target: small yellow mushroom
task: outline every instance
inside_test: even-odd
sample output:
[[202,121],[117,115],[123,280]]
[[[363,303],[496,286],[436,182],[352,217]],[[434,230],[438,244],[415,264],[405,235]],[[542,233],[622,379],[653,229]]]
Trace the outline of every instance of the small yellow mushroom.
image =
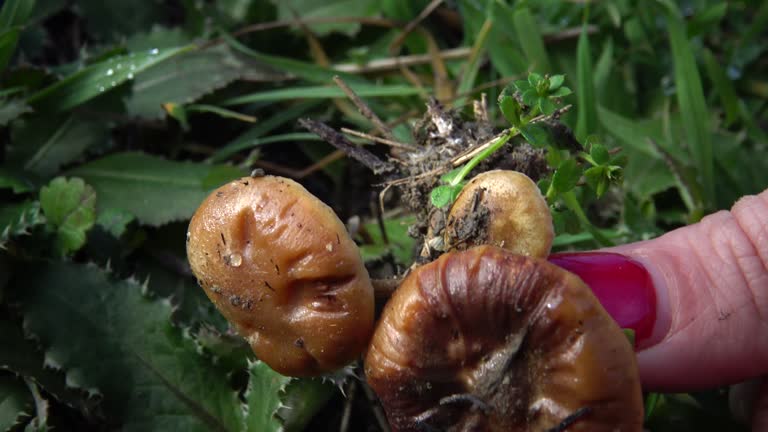
[[515,171],[495,170],[479,174],[467,183],[453,204],[448,215],[444,237],[446,250],[463,250],[473,246],[486,244],[501,247],[514,253],[527,256],[543,258],[549,254],[554,236],[551,214],[547,203],[536,184],[527,176]]

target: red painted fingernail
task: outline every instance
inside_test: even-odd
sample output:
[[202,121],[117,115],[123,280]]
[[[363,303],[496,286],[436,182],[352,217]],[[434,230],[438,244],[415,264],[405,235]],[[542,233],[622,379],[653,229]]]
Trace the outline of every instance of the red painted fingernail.
[[585,253],[572,253],[554,254],[549,257],[549,261],[579,276],[592,290],[603,306],[622,328],[629,328],[635,330],[636,342],[640,343],[651,336],[656,318],[656,295],[649,273],[640,263],[620,254],[599,252],[589,252]]

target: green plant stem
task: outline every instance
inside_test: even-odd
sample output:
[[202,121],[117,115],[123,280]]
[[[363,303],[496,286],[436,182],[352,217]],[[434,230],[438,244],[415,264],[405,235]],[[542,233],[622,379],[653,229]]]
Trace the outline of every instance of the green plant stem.
[[456,186],[481,162],[500,148],[514,136],[520,133],[516,128],[510,128],[507,133],[499,137],[487,148],[481,152],[464,165],[457,175],[449,182],[450,186]]
[[601,246],[614,246],[614,242],[607,237],[591,224],[574,192],[575,191],[571,191],[561,194],[562,199],[568,208],[573,211],[577,218],[585,229],[590,232],[600,247]]

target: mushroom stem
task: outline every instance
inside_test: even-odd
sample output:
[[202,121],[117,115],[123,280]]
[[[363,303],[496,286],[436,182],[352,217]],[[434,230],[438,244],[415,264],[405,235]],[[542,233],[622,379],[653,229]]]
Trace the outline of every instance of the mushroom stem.
[[374,296],[377,303],[385,303],[392,295],[401,283],[404,278],[398,277],[394,278],[380,279],[370,279],[374,289]]

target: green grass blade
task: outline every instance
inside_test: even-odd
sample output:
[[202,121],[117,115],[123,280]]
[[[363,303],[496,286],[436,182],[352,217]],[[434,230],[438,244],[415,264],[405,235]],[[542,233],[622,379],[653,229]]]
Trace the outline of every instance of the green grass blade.
[[[222,105],[229,106],[247,104],[256,102],[289,100],[298,99],[326,99],[343,98],[347,96],[341,89],[336,87],[314,86],[308,86],[306,87],[293,87],[284,89],[259,92],[245,95],[229,99],[221,102]],[[364,84],[362,85],[352,85],[353,90],[361,97],[392,97],[420,95],[421,89],[415,87],[403,85],[372,85]]]
[[757,12],[756,12],[749,28],[745,33],[741,41],[742,46],[749,45],[756,37],[765,31],[766,26],[768,26],[768,2],[763,1]]
[[0,10],[0,32],[7,30],[14,26],[23,25],[30,16],[35,5],[35,0],[6,0]]
[[708,75],[713,84],[722,104],[726,116],[725,127],[729,127],[733,122],[737,120],[739,116],[739,101],[733,84],[727,76],[710,50],[704,48],[704,63]]
[[154,49],[139,53],[133,53],[114,57],[91,65],[66,77],[52,85],[30,96],[26,103],[43,110],[56,111],[64,111],[75,107],[123,83],[131,80],[137,75],[149,68],[182,53],[192,50],[195,46],[189,45],[188,46],[165,49]]
[[669,2],[661,1],[666,10],[670,44],[673,58],[677,100],[688,146],[697,171],[697,177],[702,186],[702,192],[705,207],[712,209],[715,201],[714,176],[714,165],[710,121],[710,117],[705,100],[699,73],[691,45],[687,39],[685,23],[676,7]]
[[310,100],[275,110],[275,114],[269,117],[265,118],[256,125],[229,142],[213,154],[206,162],[221,163],[231,156],[244,149],[250,148],[254,146],[262,144],[260,138],[286,123],[294,121],[300,116],[320,103],[320,100]]
[[[465,95],[474,87],[479,69],[481,59],[485,50],[485,45],[489,34],[493,26],[493,21],[490,17],[485,20],[483,25],[479,32],[472,49],[470,58],[465,66],[458,89],[458,94]],[[466,95],[454,100],[454,106],[460,107],[464,105],[466,101]]]
[[0,10],[0,72],[3,71],[9,62],[16,48],[20,36],[21,28],[26,22],[30,16],[35,4],[35,0],[7,0],[2,6]]
[[578,110],[578,118],[576,130],[576,136],[581,142],[589,135],[598,132],[598,122],[597,107],[593,77],[593,73],[590,44],[586,29],[584,25],[577,46],[577,60],[578,82],[577,86]]
[[250,123],[254,123],[257,121],[256,117],[244,114],[234,111],[212,105],[204,104],[194,104],[186,107],[186,112],[198,112],[215,114],[223,118],[229,118]]
[[321,141],[321,139],[315,134],[307,132],[297,132],[275,135],[266,137],[252,138],[246,141],[240,142],[238,146],[226,147],[226,151],[221,151],[216,154],[210,159],[216,161],[223,161],[229,156],[242,150],[264,145],[273,143],[286,142],[315,141]]
[[331,82],[334,76],[340,76],[348,83],[366,83],[366,80],[358,76],[326,68],[310,63],[289,58],[264,54],[256,51],[243,44],[228,33],[222,32],[222,37],[231,48],[243,54],[265,63],[279,70],[290,74],[310,82],[325,84]]
[[514,14],[514,23],[516,32],[521,46],[527,58],[531,65],[531,70],[540,73],[547,73],[551,72],[550,62],[538,24],[527,7],[523,7]]

